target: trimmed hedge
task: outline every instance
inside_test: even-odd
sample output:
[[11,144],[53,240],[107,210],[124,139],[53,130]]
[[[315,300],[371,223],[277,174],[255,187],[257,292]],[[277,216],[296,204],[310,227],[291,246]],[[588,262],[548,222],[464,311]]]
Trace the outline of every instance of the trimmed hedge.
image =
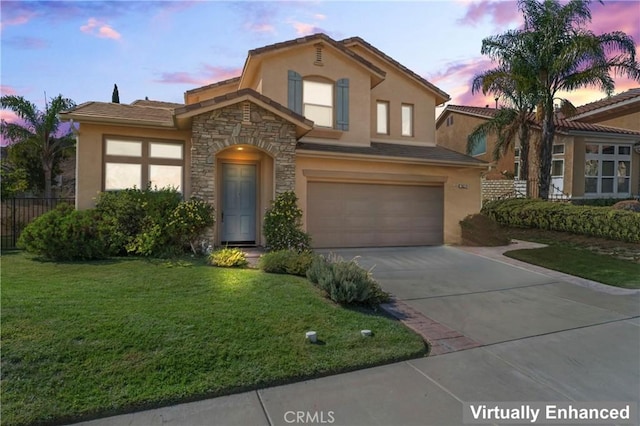
[[535,228],[567,232],[635,243],[640,243],[640,213],[623,210],[617,210],[607,207],[576,206],[571,204],[531,199],[508,199],[488,202],[482,207],[482,212],[502,225],[514,227]]

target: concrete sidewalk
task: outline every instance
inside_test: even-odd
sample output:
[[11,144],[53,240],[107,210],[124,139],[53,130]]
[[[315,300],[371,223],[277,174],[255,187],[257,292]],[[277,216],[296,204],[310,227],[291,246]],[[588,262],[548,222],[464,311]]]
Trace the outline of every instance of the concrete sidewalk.
[[374,277],[399,300],[438,323],[482,346],[470,349],[271,388],[80,423],[84,425],[278,425],[301,424],[370,425],[462,425],[463,402],[476,401],[640,401],[640,292],[581,282],[573,283],[555,273],[525,264],[515,264],[500,254],[500,249],[429,247],[419,248],[343,250],[339,252],[345,259],[359,254],[359,263],[368,268],[375,264]]

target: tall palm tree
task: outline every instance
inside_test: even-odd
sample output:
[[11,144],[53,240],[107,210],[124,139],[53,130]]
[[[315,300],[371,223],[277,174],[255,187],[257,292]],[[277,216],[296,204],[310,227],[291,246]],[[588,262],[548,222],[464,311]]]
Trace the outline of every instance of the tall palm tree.
[[528,81],[521,78],[519,74],[514,72],[508,66],[502,66],[497,69],[486,71],[475,76],[472,85],[472,94],[481,91],[485,94],[491,93],[502,99],[505,104],[492,118],[476,127],[468,137],[467,151],[471,152],[480,139],[490,134],[497,134],[497,142],[492,153],[494,160],[497,160],[513,149],[517,138],[520,148],[521,179],[527,180],[529,165],[530,119],[536,104],[536,96],[526,89]]
[[542,132],[539,155],[540,166],[538,172],[540,198],[548,198],[551,179],[552,146],[555,134],[555,103],[559,91],[572,91],[585,87],[597,87],[609,95],[613,93],[614,83],[611,72],[640,81],[640,68],[637,62],[634,42],[632,38],[620,31],[596,35],[584,26],[591,21],[590,0],[571,0],[563,4],[557,0],[518,0],[518,6],[524,18],[523,29],[513,30],[483,40],[482,52],[499,61],[501,65],[514,64],[514,68],[525,73],[523,77],[530,79],[530,88],[538,98],[538,115],[541,119]]
[[60,123],[57,113],[73,108],[76,104],[71,100],[60,95],[46,102],[45,111],[40,111],[35,104],[20,96],[8,95],[0,97],[0,107],[11,110],[21,119],[23,123],[10,123],[3,120],[0,124],[0,131],[2,135],[14,144],[27,144],[22,146],[37,158],[44,176],[44,196],[48,198],[52,195],[51,187],[53,176],[53,170],[65,151],[74,144],[75,140],[70,133],[58,136]]

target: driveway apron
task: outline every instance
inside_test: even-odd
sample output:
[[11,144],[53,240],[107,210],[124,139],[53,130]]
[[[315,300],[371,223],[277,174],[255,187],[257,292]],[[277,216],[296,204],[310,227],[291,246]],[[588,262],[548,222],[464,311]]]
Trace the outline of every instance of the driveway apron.
[[376,249],[343,249],[333,252],[346,260],[354,258],[363,267],[371,270],[375,278],[387,292],[428,317],[482,344],[487,345],[628,319],[640,316],[640,294],[624,295],[612,295],[566,283],[546,275],[468,253],[453,247],[429,247]]

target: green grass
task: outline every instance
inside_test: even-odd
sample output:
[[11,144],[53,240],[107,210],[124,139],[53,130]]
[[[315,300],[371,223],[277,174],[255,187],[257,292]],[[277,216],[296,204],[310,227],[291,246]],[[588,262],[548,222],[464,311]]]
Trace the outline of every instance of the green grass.
[[[423,355],[426,348],[421,338],[397,322],[369,312],[344,309],[331,303],[303,278],[267,274],[254,270],[219,269],[192,262],[172,263],[125,259],[86,263],[56,263],[35,261],[20,252],[2,255],[2,397],[2,424],[12,425],[68,422],[229,393],[365,367]],[[320,344],[307,344],[303,334],[309,330],[317,331]],[[361,338],[360,329],[373,329],[373,338]]]
[[564,245],[552,245],[545,248],[517,250],[506,252],[505,256],[550,269],[585,278],[602,283],[625,288],[640,288],[640,264],[615,258],[611,256],[594,253],[588,250]]

